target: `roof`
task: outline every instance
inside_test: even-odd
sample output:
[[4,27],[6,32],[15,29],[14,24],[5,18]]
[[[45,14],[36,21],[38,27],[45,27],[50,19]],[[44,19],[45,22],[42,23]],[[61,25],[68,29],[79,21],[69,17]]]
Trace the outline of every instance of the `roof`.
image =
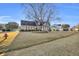
[[61,26],[61,24],[53,24],[53,26]]
[[[29,21],[21,20],[21,25],[25,25],[36,26],[36,25],[35,21]],[[47,22],[40,22],[42,23],[37,22],[38,25],[41,26],[45,24]]]
[[36,26],[35,22],[33,21],[29,21],[21,20],[21,25],[25,25]]

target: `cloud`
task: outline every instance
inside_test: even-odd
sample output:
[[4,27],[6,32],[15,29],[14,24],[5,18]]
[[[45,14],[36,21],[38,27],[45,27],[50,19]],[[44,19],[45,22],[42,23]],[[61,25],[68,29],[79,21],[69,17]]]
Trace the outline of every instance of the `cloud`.
[[12,16],[0,16],[0,19],[9,18]]
[[10,16],[0,16],[0,22],[4,22],[7,21],[12,17]]
[[0,23],[6,23],[11,22],[15,22],[19,23],[19,20],[17,19],[15,19],[10,16],[0,16]]

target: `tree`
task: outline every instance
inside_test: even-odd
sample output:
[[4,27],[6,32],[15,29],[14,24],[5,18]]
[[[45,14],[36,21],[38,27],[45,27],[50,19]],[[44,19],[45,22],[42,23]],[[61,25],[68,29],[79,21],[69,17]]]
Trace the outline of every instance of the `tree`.
[[3,27],[0,23],[0,31],[1,29],[2,31]]
[[10,23],[6,24],[6,29],[8,30],[12,30],[17,29],[19,25],[15,22],[8,22]]
[[62,27],[64,31],[68,31],[70,26],[69,24],[63,24]]
[[[55,6],[52,4],[51,7],[49,7],[49,4],[39,3],[38,4],[23,4],[24,7],[25,19],[29,18],[29,19],[33,19],[34,20],[37,26],[41,24],[44,24],[45,21],[49,28],[50,28],[50,23],[52,19],[54,20],[55,17]],[[27,6],[27,5],[29,5]],[[29,7],[28,7],[29,6]],[[38,24],[39,23],[39,24]]]

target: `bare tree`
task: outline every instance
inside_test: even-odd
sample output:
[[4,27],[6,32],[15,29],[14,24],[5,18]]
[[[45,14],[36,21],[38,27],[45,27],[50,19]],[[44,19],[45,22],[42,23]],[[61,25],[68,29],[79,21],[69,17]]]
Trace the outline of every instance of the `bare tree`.
[[[47,6],[51,4],[44,4],[44,3],[40,3],[40,4],[39,3],[38,4],[23,4],[24,5],[24,13],[25,13],[25,18],[29,18],[29,19],[32,19],[35,20],[35,21],[37,25],[44,24],[45,21],[49,28],[50,28],[50,22],[51,20],[54,20],[55,17],[55,6],[53,5],[50,7]],[[27,6],[27,5],[29,5]],[[38,23],[40,23],[38,24]],[[29,7],[28,7],[29,6]]]

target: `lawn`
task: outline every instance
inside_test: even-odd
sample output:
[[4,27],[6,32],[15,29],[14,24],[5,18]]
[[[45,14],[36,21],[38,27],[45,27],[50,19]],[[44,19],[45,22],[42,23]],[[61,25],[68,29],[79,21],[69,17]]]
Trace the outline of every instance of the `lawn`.
[[[13,50],[19,50],[20,49],[28,48],[33,46],[39,45],[45,43],[51,42],[51,41],[58,40],[60,38],[64,37],[64,36],[68,36],[75,33],[74,32],[68,31],[67,32],[64,32],[64,31],[55,31],[55,32],[49,32],[49,33],[41,33],[39,32],[39,33],[38,32],[20,32],[19,35],[16,37],[16,36],[18,33],[17,32],[10,32],[8,33],[9,35],[8,39],[2,43],[2,45],[5,45],[6,46],[7,45],[7,47],[2,48],[1,50],[3,50],[3,51],[13,51]],[[1,35],[1,34],[0,34]],[[15,37],[16,37],[16,38]],[[14,38],[15,38],[15,39]]]
[[58,39],[64,37],[62,36],[67,36],[72,34],[73,33],[75,32],[69,32],[71,31],[65,32],[64,31],[60,32],[62,31],[58,32],[59,31],[55,32],[44,33],[30,32],[20,32],[19,34],[12,43],[12,44],[5,48],[5,50],[11,51],[15,50],[24,49],[22,48],[27,48],[38,45],[45,43],[47,43]]
[[[75,33],[77,34],[64,38],[53,41],[47,43],[34,46],[27,48],[22,49],[9,52],[4,55],[13,56],[79,56],[79,33]],[[29,44],[30,44],[30,43],[29,42]]]

